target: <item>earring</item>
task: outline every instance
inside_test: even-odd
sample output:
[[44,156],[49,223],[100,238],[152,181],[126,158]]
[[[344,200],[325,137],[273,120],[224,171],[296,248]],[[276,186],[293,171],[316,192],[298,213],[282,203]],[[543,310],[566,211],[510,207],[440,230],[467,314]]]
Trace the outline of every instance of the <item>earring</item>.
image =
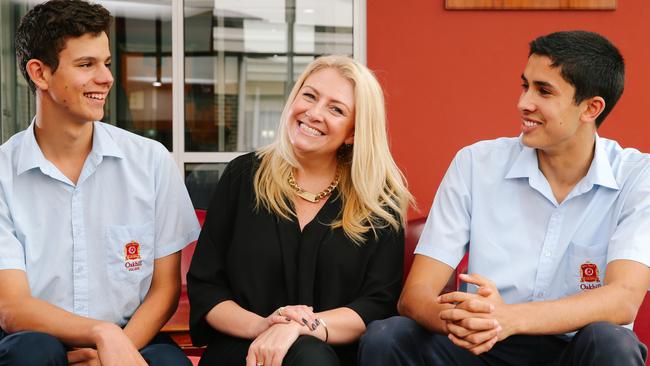
[[338,154],[339,159],[350,158],[353,150],[352,151],[353,145],[351,144],[342,144],[337,151],[337,156]]

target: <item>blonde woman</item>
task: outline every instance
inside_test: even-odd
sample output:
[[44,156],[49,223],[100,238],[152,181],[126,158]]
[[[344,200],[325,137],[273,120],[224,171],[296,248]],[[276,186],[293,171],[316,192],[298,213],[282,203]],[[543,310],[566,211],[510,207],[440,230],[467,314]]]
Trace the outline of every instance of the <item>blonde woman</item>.
[[271,145],[233,160],[227,167],[216,188],[188,275],[191,333],[195,345],[208,345],[200,365],[356,365],[356,343],[370,321],[393,316],[400,291],[403,267],[403,228],[408,206],[412,200],[401,173],[389,153],[383,96],[380,85],[368,68],[345,56],[325,56],[313,61],[297,81],[284,108],[276,141]]

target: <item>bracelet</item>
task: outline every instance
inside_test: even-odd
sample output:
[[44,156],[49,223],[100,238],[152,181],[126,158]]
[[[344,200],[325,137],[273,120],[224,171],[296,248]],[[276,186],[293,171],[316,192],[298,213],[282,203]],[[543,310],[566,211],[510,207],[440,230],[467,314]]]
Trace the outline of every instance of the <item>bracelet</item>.
[[326,322],[321,318],[316,319],[319,321],[320,325],[322,325],[325,332],[325,338],[324,342],[327,343],[329,335],[329,334]]

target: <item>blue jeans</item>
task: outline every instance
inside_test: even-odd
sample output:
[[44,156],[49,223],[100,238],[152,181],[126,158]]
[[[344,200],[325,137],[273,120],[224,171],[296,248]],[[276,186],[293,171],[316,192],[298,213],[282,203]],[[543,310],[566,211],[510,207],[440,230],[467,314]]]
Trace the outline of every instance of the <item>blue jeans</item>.
[[446,335],[431,333],[411,319],[404,317],[394,317],[384,320],[372,322],[361,339],[359,350],[359,366],[399,365],[456,366],[500,366],[504,365],[575,366],[644,366],[647,355],[647,349],[629,329],[606,322],[593,323],[583,328],[569,341],[553,336],[530,336],[516,335],[499,342],[489,351],[478,356],[473,355],[468,351],[453,344]]
[[[67,366],[67,347],[56,338],[48,334],[30,331],[20,332],[8,335],[0,329],[0,366]],[[147,363],[152,366],[191,366],[191,363],[180,348],[165,334],[158,334],[149,344],[139,351]]]

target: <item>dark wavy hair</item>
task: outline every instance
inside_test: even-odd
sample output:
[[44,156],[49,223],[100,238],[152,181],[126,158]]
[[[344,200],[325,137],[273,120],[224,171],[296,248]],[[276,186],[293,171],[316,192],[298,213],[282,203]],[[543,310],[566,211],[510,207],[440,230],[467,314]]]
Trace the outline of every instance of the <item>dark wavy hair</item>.
[[584,31],[562,31],[539,37],[530,43],[529,56],[534,54],[549,57],[553,67],[560,67],[561,74],[564,80],[575,87],[574,103],[578,104],[584,100],[596,96],[602,97],[605,101],[605,108],[596,120],[596,126],[599,127],[618,101],[622,94],[624,89],[625,69],[624,60],[618,49],[606,38],[596,33]]
[[28,74],[26,68],[27,62],[32,59],[38,59],[51,68],[53,73],[57,69],[59,62],[59,54],[65,47],[66,41],[70,38],[80,37],[88,33],[98,36],[103,32],[107,34],[112,21],[110,14],[104,7],[98,4],[93,4],[80,0],[51,0],[36,6],[27,13],[22,19],[15,36],[16,57],[22,73],[29,85],[31,90],[35,92],[35,86]]

